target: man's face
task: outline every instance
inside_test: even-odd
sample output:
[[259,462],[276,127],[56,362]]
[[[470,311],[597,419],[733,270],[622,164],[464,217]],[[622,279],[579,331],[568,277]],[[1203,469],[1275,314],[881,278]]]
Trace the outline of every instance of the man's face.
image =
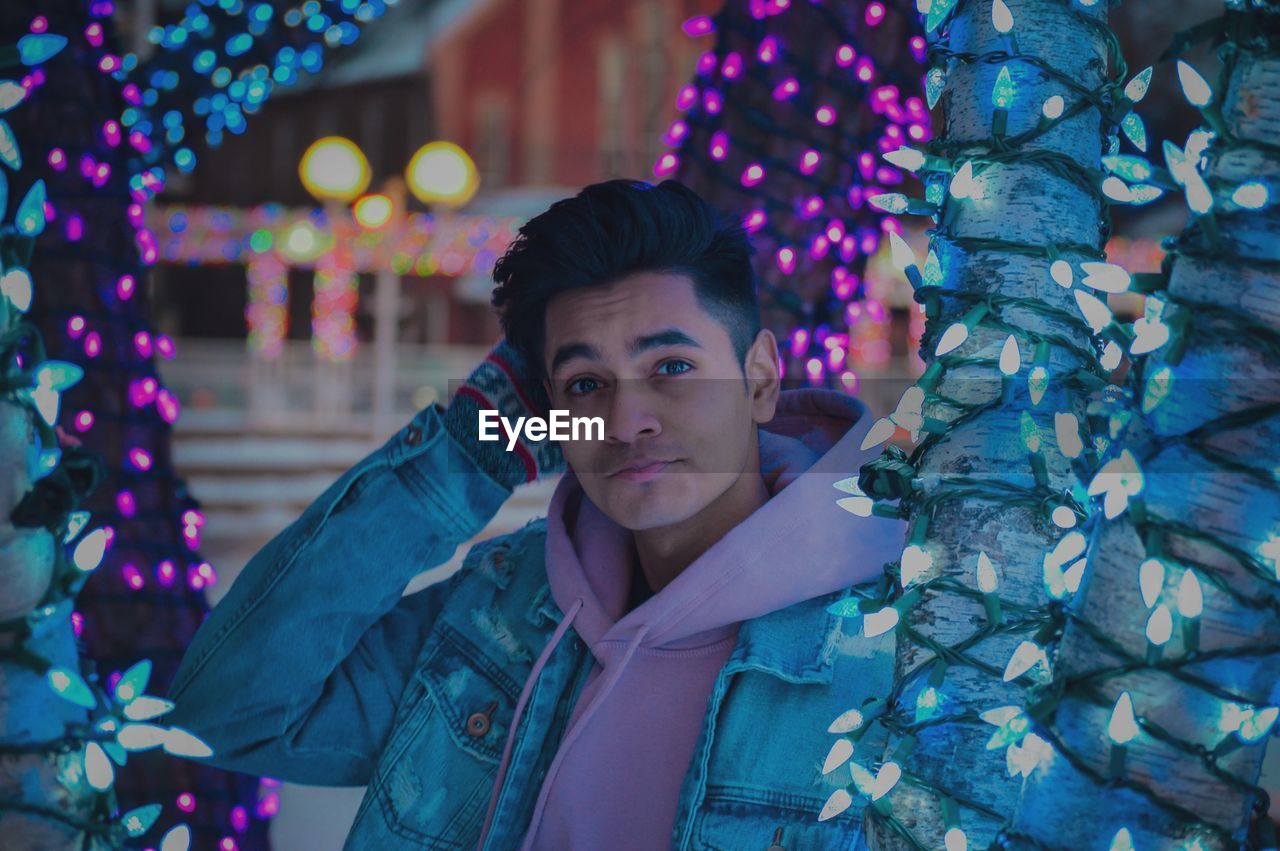
[[[558,293],[546,305],[544,363],[550,377],[546,385],[550,408],[568,410],[572,417],[602,417],[605,440],[561,441],[562,452],[590,500],[612,520],[633,531],[684,522],[712,503],[746,473],[758,473],[757,424],[772,420],[778,392],[776,342],[770,331],[762,329],[746,358],[746,384],[727,329],[699,305],[692,280],[684,274],[636,273],[612,284]],[[624,466],[657,461],[647,470],[619,472]]]

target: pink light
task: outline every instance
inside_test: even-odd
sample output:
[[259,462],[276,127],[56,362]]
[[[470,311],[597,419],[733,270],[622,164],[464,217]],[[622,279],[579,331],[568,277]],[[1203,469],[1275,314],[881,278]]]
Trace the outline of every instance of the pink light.
[[156,406],[162,418],[170,424],[175,423],[179,415],[179,404],[177,399],[166,389],[161,389],[157,395]]
[[767,220],[767,216],[763,209],[753,209],[744,219],[744,228],[750,233],[754,233],[763,227]]
[[855,75],[861,82],[868,82],[874,77],[874,65],[870,59],[864,56],[857,60],[855,71]]
[[83,236],[83,221],[79,215],[73,214],[67,217],[65,224],[65,230],[68,241],[78,242]]
[[101,57],[98,63],[99,69],[105,73],[112,73],[120,68],[120,61],[118,57],[110,54],[106,54]]
[[763,180],[765,172],[763,167],[758,164],[753,163],[746,168],[743,172],[740,181],[743,186],[751,187],[757,185]]
[[33,33],[43,33],[47,31],[48,27],[48,20],[43,16],[38,16],[30,23],[30,31]]
[[768,36],[760,42],[757,54],[759,60],[764,63],[769,64],[776,60],[778,53],[778,43],[776,37],[772,36]]
[[917,62],[925,62],[927,55],[927,46],[924,38],[918,35],[912,37],[909,41],[909,48],[913,56]]
[[675,154],[668,152],[659,157],[654,167],[654,173],[658,176],[664,176],[674,171],[680,162]]
[[831,106],[824,105],[819,107],[815,114],[816,121],[825,126],[830,126],[835,122],[836,118],[835,110]]
[[825,232],[828,239],[833,242],[838,242],[844,237],[844,226],[842,222],[838,220],[832,220],[828,225]]
[[145,331],[140,331],[135,334],[133,342],[136,350],[141,357],[150,357],[152,353],[151,336]]
[[816,150],[810,149],[802,155],[800,163],[800,170],[803,174],[810,175],[816,170],[821,160],[821,156]]
[[107,689],[114,692],[117,685],[123,676],[123,671],[115,670],[110,673],[107,678]]
[[239,847],[235,839],[229,836],[225,836],[220,839],[218,846],[220,851],[238,851]]
[[695,103],[698,97],[698,88],[692,84],[687,84],[678,91],[676,102],[676,108],[682,111],[686,110]]
[[805,369],[808,377],[811,383],[815,383],[819,381],[824,373],[824,369],[821,360],[817,358],[811,358],[806,361]]
[[722,66],[722,76],[727,79],[736,79],[741,73],[743,66],[743,60],[741,55],[736,52],[731,52],[726,57]]
[[122,95],[129,104],[136,106],[142,104],[142,95],[138,86],[134,83],[128,83],[122,89]]
[[803,204],[801,212],[802,217],[808,219],[818,215],[822,210],[824,206],[824,199],[818,195],[812,195]]
[[856,242],[853,234],[848,234],[841,240],[839,252],[841,260],[847,263],[852,262],[856,254]]
[[176,352],[175,346],[173,340],[166,335],[161,334],[156,336],[154,341],[156,349],[165,359],[172,359]]
[[710,142],[710,154],[712,158],[718,161],[723,159],[727,156],[728,140],[728,135],[723,131],[718,131],[712,135]]
[[680,141],[687,134],[688,126],[683,120],[677,119],[669,127],[663,138],[664,143],[670,146],[678,145]]
[[129,135],[129,141],[131,146],[141,153],[150,153],[152,145],[150,141],[144,134],[136,130],[132,130]]
[[94,22],[85,28],[85,38],[95,47],[101,47],[103,43],[103,29],[100,23]]
[[102,347],[100,335],[96,332],[90,332],[85,336],[84,345],[84,352],[90,357],[97,357],[101,352]]
[[136,379],[130,382],[129,391],[130,401],[137,407],[143,407],[152,401],[155,397],[157,385],[154,378],[149,377],[144,379]]
[[876,163],[875,158],[870,152],[862,152],[858,157],[858,164],[860,173],[865,180],[870,180]]
[[832,289],[837,298],[843,301],[851,297],[859,282],[858,277],[849,273],[845,267],[839,265],[832,270]]
[[865,14],[865,20],[868,26],[874,26],[880,23],[885,17],[885,8],[882,2],[872,2],[867,6]]
[[911,124],[908,128],[908,135],[912,140],[919,141],[926,138],[926,128],[919,124]]
[[96,164],[96,160],[90,155],[86,153],[80,158],[80,172],[82,177],[89,180],[93,175]]
[[188,813],[193,812],[196,806],[196,802],[194,796],[188,792],[183,792],[177,797],[176,802],[177,807],[184,812]]
[[119,123],[113,119],[104,123],[103,128],[103,133],[105,141],[112,147],[116,147],[121,143],[122,139],[121,127]]
[[197,574],[209,585],[215,585],[217,581],[217,577],[215,572],[210,563],[206,562],[202,562],[197,565],[196,570]]
[[801,328],[796,328],[792,333],[790,344],[792,355],[801,355],[806,351],[808,346],[809,336],[807,329]]
[[901,142],[902,138],[902,130],[897,124],[889,124],[885,130],[885,136],[895,142]]
[[888,184],[893,185],[902,183],[902,174],[893,168],[888,166],[882,166],[877,169],[876,176],[877,181],[883,184]]
[[163,587],[171,587],[176,577],[176,570],[172,562],[168,560],[163,560],[157,564],[155,571],[159,584]]
[[828,351],[826,367],[832,372],[840,368],[844,362],[846,353],[844,348],[836,346],[832,346]]
[[141,574],[135,566],[131,564],[127,564],[122,567],[121,572],[126,583],[132,590],[136,591],[141,590],[144,586],[144,580]]
[[94,418],[91,412],[87,410],[82,410],[75,415],[74,424],[77,430],[83,433],[93,426]]
[[45,216],[47,222],[56,220],[57,216],[57,212],[52,203],[46,199],[43,205]]
[[85,320],[82,316],[74,315],[68,319],[67,328],[67,333],[70,338],[74,340],[79,338],[83,332],[86,326]]
[[257,801],[255,809],[258,817],[261,819],[267,819],[277,814],[279,810],[279,798],[277,793],[273,792],[266,794]]
[[722,108],[723,100],[722,96],[718,90],[708,88],[703,93],[703,105],[705,110],[710,114],[719,114]]
[[67,163],[67,159],[63,150],[56,147],[50,150],[48,157],[48,163],[53,169],[60,172],[65,171]]
[[70,617],[72,624],[75,637],[80,638],[83,629],[84,621],[83,615],[79,612],[73,611]]
[[[862,235],[860,243],[860,248],[863,254],[870,256],[874,253],[879,244],[879,238],[874,231],[869,231]],[[882,228],[888,231],[896,228],[895,232],[901,233],[901,225],[892,217],[886,217],[882,222]],[[886,225],[887,222],[893,222],[889,225]]]
[[704,15],[690,18],[683,22],[682,29],[687,36],[694,37],[698,37],[712,33],[715,29],[714,23],[710,17]]
[[857,374],[851,371],[847,370],[841,373],[840,377],[840,381],[845,390],[851,393],[856,393],[859,384],[859,380]]
[[149,453],[138,447],[133,447],[128,452],[128,462],[136,469],[144,472],[149,470],[152,465],[152,459]]
[[142,205],[138,203],[134,203],[127,206],[127,216],[128,220],[135,228],[140,227],[144,224],[145,216]]
[[717,62],[717,57],[714,51],[704,51],[699,58],[696,67],[696,74],[704,76],[710,74],[715,67]]
[[815,260],[820,260],[828,253],[830,246],[830,242],[824,234],[818,234],[810,241],[809,253],[810,257]]
[[203,526],[205,522],[204,515],[199,511],[188,509],[182,513],[182,523],[186,526]]
[[774,99],[781,101],[789,98],[795,95],[799,89],[799,84],[795,78],[787,78],[781,82],[774,88],[773,93]]
[[198,566],[193,564],[188,566],[186,579],[188,587],[194,590],[202,590],[205,584],[205,581],[198,571]]
[[105,184],[109,178],[110,174],[110,166],[106,163],[99,163],[93,176],[92,181],[93,185],[99,188]]
[[136,501],[132,493],[127,490],[122,490],[117,493],[117,509],[125,518],[132,518],[136,511]]
[[860,209],[864,201],[864,190],[860,185],[855,185],[850,187],[846,194],[847,201],[852,209]]
[[248,826],[248,816],[246,808],[242,805],[236,805],[230,812],[230,821],[233,828],[236,832],[242,833],[246,831]]
[[780,270],[785,274],[791,274],[795,269],[795,263],[796,259],[794,250],[789,247],[782,247],[776,254],[776,263]]
[[836,62],[839,67],[848,67],[856,60],[856,51],[851,45],[843,44],[837,48],[836,55]]

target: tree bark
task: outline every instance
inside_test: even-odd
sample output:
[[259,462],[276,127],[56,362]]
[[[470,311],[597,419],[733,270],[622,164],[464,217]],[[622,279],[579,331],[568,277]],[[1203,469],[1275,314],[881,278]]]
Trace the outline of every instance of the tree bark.
[[[1197,848],[1206,851],[1243,847],[1266,739],[1208,758],[1221,742],[1235,740],[1239,717],[1228,704],[1260,708],[1280,702],[1280,623],[1276,581],[1280,552],[1270,549],[1280,528],[1280,495],[1274,472],[1280,468],[1280,243],[1280,209],[1274,201],[1280,168],[1280,58],[1274,49],[1251,51],[1227,44],[1222,53],[1229,69],[1224,92],[1217,92],[1226,126],[1241,144],[1211,149],[1208,179],[1217,181],[1213,214],[1223,251],[1215,255],[1206,218],[1193,216],[1175,245],[1167,284],[1165,317],[1180,312],[1189,319],[1185,353],[1178,362],[1170,342],[1145,359],[1134,388],[1139,401],[1168,368],[1174,377],[1164,400],[1135,422],[1126,441],[1144,474],[1145,488],[1126,513],[1102,528],[1056,656],[1056,677],[1065,694],[1049,726],[1059,751],[1033,772],[1012,829],[1010,847],[1100,847],[1127,828],[1133,847],[1144,850]],[[1108,783],[1114,745],[1107,728],[1120,693],[1128,692],[1142,731],[1127,745],[1122,776]],[[1147,666],[1146,621],[1159,604],[1173,611],[1173,631],[1158,668]],[[1226,469],[1187,442],[1222,417],[1253,409],[1262,417],[1206,436],[1202,445],[1254,471]],[[1228,200],[1236,186],[1254,180],[1270,184],[1272,200],[1263,210],[1232,210]],[[1180,615],[1179,591],[1190,570],[1203,594],[1203,614],[1195,618]],[[1157,599],[1143,599],[1138,566],[1154,557],[1165,565]],[[1275,7],[1245,29],[1276,33]],[[1187,631],[1198,620],[1199,654],[1187,642]],[[1233,549],[1214,547],[1199,536],[1211,535]]]

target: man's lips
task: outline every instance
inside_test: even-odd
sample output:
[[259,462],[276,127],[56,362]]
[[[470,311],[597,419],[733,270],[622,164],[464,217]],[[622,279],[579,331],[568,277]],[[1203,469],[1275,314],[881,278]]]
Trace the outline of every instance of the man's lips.
[[656,473],[674,463],[676,461],[660,461],[635,462],[610,474],[609,477],[630,478],[640,477]]

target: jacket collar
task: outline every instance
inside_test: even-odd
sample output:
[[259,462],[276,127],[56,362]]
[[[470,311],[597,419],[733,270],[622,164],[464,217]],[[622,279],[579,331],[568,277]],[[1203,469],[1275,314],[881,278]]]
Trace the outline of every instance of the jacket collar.
[[740,625],[736,644],[726,663],[727,672],[752,669],[771,674],[781,679],[792,682],[832,683],[836,649],[842,635],[841,626],[842,618],[827,611],[829,605],[847,594],[847,589],[837,591],[799,602],[767,614],[745,621]]

